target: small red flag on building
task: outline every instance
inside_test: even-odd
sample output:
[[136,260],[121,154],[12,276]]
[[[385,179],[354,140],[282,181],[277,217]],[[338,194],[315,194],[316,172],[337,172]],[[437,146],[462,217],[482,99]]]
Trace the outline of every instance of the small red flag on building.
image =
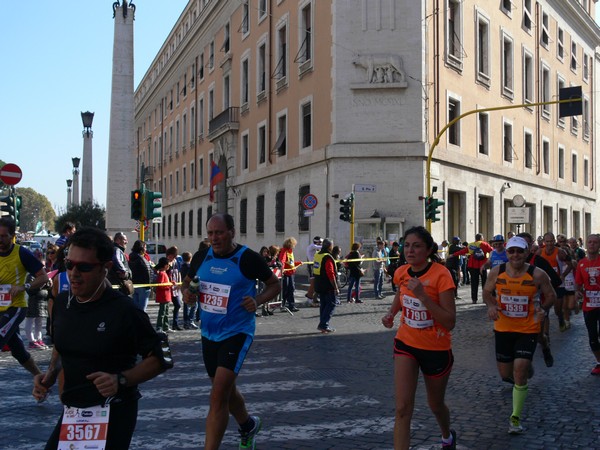
[[220,170],[217,164],[213,161],[211,161],[210,185],[209,198],[210,202],[214,202],[214,189],[217,184],[225,179],[224,174]]

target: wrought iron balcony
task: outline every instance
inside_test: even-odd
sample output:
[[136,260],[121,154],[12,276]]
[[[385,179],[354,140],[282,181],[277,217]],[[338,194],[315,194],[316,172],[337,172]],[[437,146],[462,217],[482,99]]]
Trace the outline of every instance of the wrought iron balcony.
[[229,107],[209,121],[209,127],[208,138],[211,142],[228,131],[237,131],[239,128],[239,107]]

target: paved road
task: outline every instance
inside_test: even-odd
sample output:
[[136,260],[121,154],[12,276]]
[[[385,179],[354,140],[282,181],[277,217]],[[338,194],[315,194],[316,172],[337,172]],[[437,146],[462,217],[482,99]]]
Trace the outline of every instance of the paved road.
[[[394,332],[381,327],[380,320],[392,301],[391,294],[383,300],[374,300],[366,284],[364,305],[342,303],[331,322],[338,332],[327,336],[317,332],[318,308],[304,307],[293,316],[277,310],[273,316],[257,319],[257,337],[238,381],[252,413],[259,414],[265,422],[256,447],[260,449],[391,449],[394,408],[392,387],[393,377],[391,351]],[[491,326],[485,317],[485,306],[471,304],[467,290],[461,287],[457,324],[454,334],[455,365],[450,381],[447,400],[451,410],[453,425],[458,431],[460,449],[600,449],[599,378],[589,375],[594,361],[587,344],[582,315],[574,316],[572,329],[564,333],[558,331],[556,322],[552,322],[552,342],[556,359],[554,367],[546,369],[539,350],[535,357],[536,374],[531,381],[523,419],[525,434],[518,436],[507,435],[507,420],[511,411],[511,387],[499,381],[495,367]],[[171,339],[176,368],[143,385],[139,419],[131,449],[193,449],[202,447],[208,406],[209,384],[202,365],[198,332],[186,331],[172,334]],[[0,449],[22,450],[41,449],[59,415],[61,407],[55,393],[41,406],[31,399],[31,379],[6,352],[0,358]],[[415,449],[439,449],[439,431],[427,406],[423,386],[420,382],[413,421],[412,443]],[[238,448],[236,426],[232,418],[222,448]],[[43,365],[47,363],[51,351],[36,351],[35,356]],[[148,309],[151,316],[155,316],[157,308],[153,305]],[[297,299],[303,298],[304,291],[298,290]]]

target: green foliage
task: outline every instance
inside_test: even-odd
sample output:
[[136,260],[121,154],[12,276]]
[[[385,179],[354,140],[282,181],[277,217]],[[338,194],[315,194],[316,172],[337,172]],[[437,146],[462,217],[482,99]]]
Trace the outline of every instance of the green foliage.
[[100,207],[98,203],[88,201],[78,205],[72,205],[65,214],[58,217],[55,222],[55,230],[60,231],[66,222],[73,222],[79,228],[89,226],[99,228],[103,230],[105,229],[105,208]]
[[45,222],[47,230],[53,230],[54,222],[56,218],[56,214],[50,202],[47,197],[31,188],[16,188],[16,194],[22,197],[22,202],[20,216],[20,230],[24,232],[31,231],[36,231],[36,226],[38,222]]
[[[0,180],[0,191],[2,191],[8,187]],[[1,168],[7,163],[2,160],[0,160],[0,168]]]

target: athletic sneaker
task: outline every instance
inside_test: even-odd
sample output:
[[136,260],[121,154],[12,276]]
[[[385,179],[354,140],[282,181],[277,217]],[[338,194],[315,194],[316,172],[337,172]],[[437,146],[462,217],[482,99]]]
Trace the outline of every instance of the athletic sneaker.
[[35,350],[43,348],[44,347],[40,347],[39,343],[35,341],[33,341],[28,344],[28,349],[31,350]]
[[446,444],[442,443],[442,450],[456,450],[457,440],[456,431],[451,429],[450,431],[452,438],[452,443],[448,444]]
[[508,433],[511,434],[519,434],[523,432],[523,428],[520,423],[520,419],[519,418],[515,416],[511,416],[509,420],[509,426]]
[[544,349],[543,350],[543,356],[545,363],[547,367],[552,367],[554,362],[554,359],[551,353],[551,352],[550,348],[546,348]]
[[237,430],[240,434],[241,438],[239,449],[255,449],[255,436],[259,433],[262,424],[261,419],[257,416],[251,416],[254,422],[254,427],[248,432],[244,432],[240,429]]
[[591,372],[592,375],[600,375],[600,364],[597,364]]
[[45,343],[43,340],[38,340],[37,343],[40,349],[47,349],[49,348]]

